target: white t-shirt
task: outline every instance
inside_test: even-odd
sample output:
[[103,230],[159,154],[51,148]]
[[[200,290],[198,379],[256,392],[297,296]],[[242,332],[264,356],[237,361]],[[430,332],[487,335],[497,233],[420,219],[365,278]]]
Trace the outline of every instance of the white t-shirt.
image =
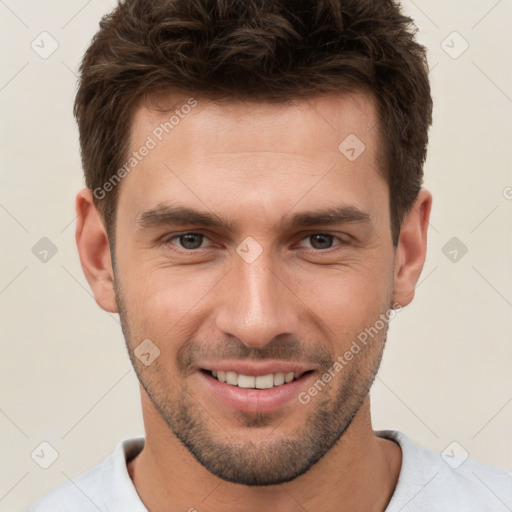
[[[401,432],[388,430],[375,432],[379,436],[394,440],[400,445],[402,452],[402,465],[397,485],[386,512],[512,512],[512,473],[504,470],[456,457],[450,451],[442,457],[439,453],[419,447]],[[137,455],[144,446],[143,437],[126,440],[118,444],[114,451],[103,463],[50,491],[30,507],[27,512],[147,512],[128,474],[126,463]]]

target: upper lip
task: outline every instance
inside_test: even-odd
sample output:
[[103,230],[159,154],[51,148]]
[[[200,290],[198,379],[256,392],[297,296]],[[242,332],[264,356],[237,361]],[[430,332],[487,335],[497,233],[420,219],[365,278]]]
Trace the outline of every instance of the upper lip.
[[302,374],[315,369],[311,367],[300,363],[293,362],[277,361],[254,362],[253,361],[227,360],[217,362],[205,363],[197,365],[197,370],[218,371],[231,371],[240,374],[250,376],[260,376],[278,373],[288,373],[293,372],[298,374]]

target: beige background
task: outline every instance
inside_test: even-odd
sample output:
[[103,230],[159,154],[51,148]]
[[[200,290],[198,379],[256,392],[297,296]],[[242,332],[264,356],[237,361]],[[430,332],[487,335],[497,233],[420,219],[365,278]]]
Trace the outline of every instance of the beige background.
[[[2,154],[1,159],[0,220],[2,244],[0,274],[0,336],[2,347],[0,362],[0,511],[22,510],[45,491],[103,460],[121,439],[143,433],[136,379],[129,363],[117,317],[101,311],[94,302],[80,267],[74,243],[74,194],[82,184],[77,135],[72,110],[77,66],[102,14],[110,10],[114,2],[101,0],[35,1],[2,0],[0,4],[2,62],[0,88]],[[403,6],[420,27],[419,40],[428,46],[435,108],[425,185],[435,194],[428,258],[414,303],[393,320],[383,366],[372,392],[375,428],[392,428],[404,431],[417,442],[441,452],[454,441],[450,448],[483,462],[512,470],[512,354],[511,333],[512,301],[512,175],[509,154],[512,141],[512,48],[510,30],[511,0],[405,0]],[[58,452],[58,459],[45,471],[30,456],[44,440]],[[42,31],[46,31],[58,42],[59,48],[45,60],[30,47],[33,40],[41,47]],[[44,264],[33,254],[32,247],[43,237],[49,238],[59,251]],[[454,263],[445,244],[455,236],[469,251]],[[44,49],[51,49],[51,41],[46,39]]]

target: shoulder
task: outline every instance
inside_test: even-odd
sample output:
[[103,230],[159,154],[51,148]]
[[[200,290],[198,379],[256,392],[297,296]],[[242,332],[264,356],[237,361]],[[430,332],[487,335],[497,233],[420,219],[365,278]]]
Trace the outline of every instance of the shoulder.
[[108,510],[113,512],[125,508],[126,512],[145,511],[127,472],[126,461],[133,457],[143,448],[144,438],[132,438],[119,443],[110,456],[102,463],[51,490],[34,503],[26,512],[98,512],[98,510]]
[[101,496],[98,492],[101,481],[102,465],[100,464],[75,478],[67,481],[46,493],[29,508],[26,512],[71,512],[72,510],[78,512],[96,512],[105,508]]
[[386,512],[406,511],[454,511],[474,512],[484,510],[488,512],[506,512],[512,509],[512,473],[507,471],[474,461],[466,457],[457,455],[457,445],[440,453],[426,449],[416,444],[401,432],[393,431],[380,431],[377,435],[393,440],[399,444],[402,450],[402,465],[397,486]]

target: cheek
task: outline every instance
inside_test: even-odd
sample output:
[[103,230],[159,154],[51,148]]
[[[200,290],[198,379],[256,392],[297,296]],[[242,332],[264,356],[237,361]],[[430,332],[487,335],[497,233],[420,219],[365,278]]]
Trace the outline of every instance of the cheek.
[[121,279],[123,298],[129,317],[131,332],[139,337],[148,338],[163,342],[171,338],[176,341],[182,338],[176,334],[192,329],[192,323],[197,327],[199,321],[197,315],[204,311],[215,292],[215,285],[223,275],[212,270],[200,269],[189,267],[166,267],[159,265],[132,263],[124,266],[124,272]]
[[392,263],[388,265],[365,265],[356,272],[354,268],[348,269],[338,269],[320,273],[303,282],[300,295],[305,304],[309,306],[314,313],[327,338],[331,340],[332,349],[337,353],[367,328],[373,325],[380,316],[389,308],[392,295]]

